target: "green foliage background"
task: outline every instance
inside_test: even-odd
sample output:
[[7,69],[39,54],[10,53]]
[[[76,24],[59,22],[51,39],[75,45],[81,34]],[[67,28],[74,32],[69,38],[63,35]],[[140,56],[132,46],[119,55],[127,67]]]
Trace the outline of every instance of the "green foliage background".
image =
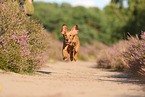
[[58,3],[54,3],[34,2],[34,5],[35,11],[33,17],[33,18],[37,18],[41,20],[40,21],[48,31],[52,33],[54,37],[60,40],[62,40],[62,36],[60,32],[63,24],[66,24],[70,30],[76,23],[79,26],[80,30],[78,34],[80,38],[81,44],[87,43],[91,43],[92,40],[97,40],[102,42],[108,45],[115,43],[122,39],[126,39],[127,35],[127,32],[131,33],[131,35],[140,34],[141,30],[145,30],[145,12],[145,1],[143,0],[128,0],[128,7],[124,7],[123,4],[123,0],[111,0],[111,3],[103,9],[101,10],[98,8],[93,7],[91,8],[86,8],[81,6],[73,7],[69,4],[67,3],[63,3],[60,5],[56,4]]
[[[99,19],[95,17],[97,16],[98,18],[99,16],[101,14],[99,9],[97,8],[91,8],[87,9],[81,6],[75,7],[71,7],[71,5],[67,3],[62,3],[64,4],[59,5],[55,3],[54,4],[48,3],[38,2],[34,2],[34,6],[35,10],[34,14],[32,18],[36,18],[40,19],[40,21],[49,32],[52,32],[53,36],[58,39],[61,40],[62,40],[62,36],[60,32],[63,24],[65,24],[67,25],[69,30],[75,25],[77,24],[78,25],[80,30],[78,34],[80,38],[82,44],[87,43],[85,42],[91,43],[92,40],[94,40],[98,39],[97,32],[98,34]],[[97,13],[98,13],[100,14],[96,14]]]

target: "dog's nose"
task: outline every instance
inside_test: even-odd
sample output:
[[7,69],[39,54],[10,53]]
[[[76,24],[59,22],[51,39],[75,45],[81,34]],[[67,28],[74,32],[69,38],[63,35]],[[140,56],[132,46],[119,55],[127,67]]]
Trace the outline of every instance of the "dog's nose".
[[66,39],[67,43],[69,40],[70,39]]

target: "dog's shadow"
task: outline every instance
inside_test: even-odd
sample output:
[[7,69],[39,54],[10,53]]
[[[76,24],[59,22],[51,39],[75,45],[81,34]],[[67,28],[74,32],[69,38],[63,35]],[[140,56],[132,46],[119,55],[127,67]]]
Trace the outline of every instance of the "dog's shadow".
[[36,71],[36,72],[44,74],[51,74],[53,72],[41,71]]

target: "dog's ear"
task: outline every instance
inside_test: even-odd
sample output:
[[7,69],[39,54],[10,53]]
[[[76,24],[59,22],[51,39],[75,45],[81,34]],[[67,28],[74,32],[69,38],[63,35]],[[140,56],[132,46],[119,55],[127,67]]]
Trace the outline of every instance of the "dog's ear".
[[67,26],[64,24],[63,24],[61,33],[64,34],[67,30]]
[[77,25],[75,25],[71,30],[74,35],[78,33],[79,29]]

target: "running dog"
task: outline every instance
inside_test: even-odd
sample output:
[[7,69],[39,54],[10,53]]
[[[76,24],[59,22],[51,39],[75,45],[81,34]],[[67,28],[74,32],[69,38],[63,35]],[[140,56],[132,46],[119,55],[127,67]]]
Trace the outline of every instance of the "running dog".
[[76,34],[78,33],[79,29],[77,25],[76,25],[70,30],[71,31],[67,30],[67,26],[64,24],[62,27],[62,31],[61,32],[63,35],[63,48],[62,52],[63,56],[63,60],[65,60],[66,62],[67,58],[67,51],[70,56],[70,60],[72,61],[75,60],[76,61],[77,60],[77,56],[79,49],[80,44],[78,36]]

